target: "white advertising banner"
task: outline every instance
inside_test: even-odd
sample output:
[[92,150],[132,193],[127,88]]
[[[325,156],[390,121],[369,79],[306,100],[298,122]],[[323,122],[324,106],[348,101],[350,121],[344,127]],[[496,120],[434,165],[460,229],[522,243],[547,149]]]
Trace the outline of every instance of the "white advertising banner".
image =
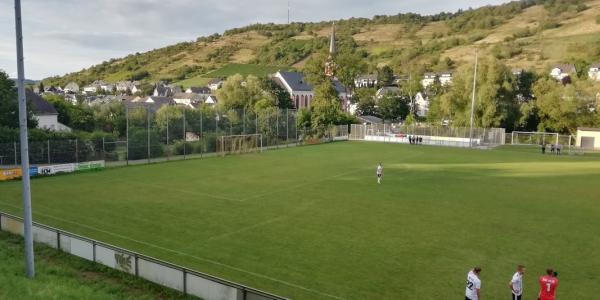
[[228,286],[219,283],[214,281],[208,280],[198,276],[191,274],[186,274],[187,282],[187,293],[207,300],[238,300],[238,289]]
[[155,283],[175,289],[179,291],[183,291],[183,272],[179,270],[168,267],[149,261],[140,258],[138,261],[138,266],[139,276]]

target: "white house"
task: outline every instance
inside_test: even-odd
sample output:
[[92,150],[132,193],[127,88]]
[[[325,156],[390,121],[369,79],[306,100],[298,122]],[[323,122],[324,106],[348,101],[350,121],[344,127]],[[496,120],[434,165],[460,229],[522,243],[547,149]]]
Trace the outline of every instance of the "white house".
[[64,89],[63,89],[65,93],[70,93],[68,92],[74,93],[78,93],[80,89],[79,85],[78,84],[74,82],[71,82],[67,84]]
[[212,93],[211,89],[207,87],[190,87],[185,90],[185,93],[190,94],[194,94],[200,96],[201,99],[204,100],[209,97]]
[[420,117],[426,117],[428,113],[429,109],[429,100],[428,96],[421,92],[420,92],[416,94],[414,99],[415,109],[416,114]]
[[27,89],[26,92],[26,98],[31,104],[33,113],[33,117],[37,120],[37,128],[50,130],[51,131],[65,131],[70,132],[71,128],[59,122],[58,121],[58,113],[54,107],[42,97],[35,93],[31,90]]
[[453,72],[449,71],[445,71],[447,72],[433,73],[425,73],[421,82],[421,85],[426,89],[432,85],[434,84],[436,79],[440,81],[441,86],[446,86],[452,83],[453,77]]
[[362,75],[358,77],[354,80],[355,87],[358,88],[371,88],[377,86],[378,81],[377,79],[377,75],[373,74],[369,74],[365,75]]
[[[292,102],[295,108],[309,108],[311,104],[314,94],[313,88],[310,84],[306,82],[304,73],[298,72],[289,72],[279,71],[272,76],[273,80],[290,94]],[[343,85],[336,79],[333,82],[339,97],[341,105],[345,111],[349,111],[350,105],[348,95]]]
[[596,64],[592,64],[589,69],[588,74],[589,79],[597,81],[600,81],[600,63],[594,63]]
[[453,72],[449,71],[445,71],[447,72],[442,72],[438,74],[440,82],[442,86],[446,86],[452,83],[453,77]]
[[224,80],[219,78],[215,79],[214,79],[208,82],[208,87],[212,90],[210,91],[215,91],[222,87]]
[[216,96],[212,95],[210,95],[205,101],[204,103],[208,105],[214,105],[218,103],[218,100]]
[[421,82],[421,86],[422,84],[423,88],[427,88],[430,86],[434,84],[436,77],[437,79],[437,74],[435,73],[425,73]]
[[554,78],[559,81],[563,81],[566,78],[571,76],[572,75],[578,73],[574,64],[558,64],[551,67],[550,75]]
[[173,96],[173,100],[178,104],[180,105],[184,105],[191,108],[194,108],[198,106],[198,104],[204,100],[200,95],[191,93],[178,93]]

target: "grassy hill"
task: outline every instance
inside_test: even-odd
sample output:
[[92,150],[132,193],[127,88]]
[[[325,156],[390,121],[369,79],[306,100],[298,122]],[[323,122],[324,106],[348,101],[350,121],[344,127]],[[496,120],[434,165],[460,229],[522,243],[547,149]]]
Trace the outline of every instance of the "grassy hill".
[[[541,71],[553,63],[572,62],[582,66],[600,59],[600,0],[527,0],[470,10],[427,16],[412,14],[401,14],[390,16],[376,16],[370,19],[358,18],[336,21],[339,47],[351,47],[362,53],[372,69],[386,65],[392,66],[397,73],[404,73],[407,65],[418,65],[421,70],[436,71],[451,68],[472,60],[475,47],[480,48],[484,55],[492,55],[505,61],[510,66]],[[60,77],[46,79],[45,84],[56,84],[63,85],[70,81],[85,83],[98,79],[113,81],[133,79],[149,82],[163,80],[184,85],[202,85],[212,78],[229,75],[235,72],[261,75],[286,67],[302,68],[306,60],[314,53],[326,50],[330,31],[330,22],[314,23],[294,23],[289,25],[257,24],[230,30],[221,35],[217,34],[143,53],[135,53],[123,58],[114,59],[86,69]]]

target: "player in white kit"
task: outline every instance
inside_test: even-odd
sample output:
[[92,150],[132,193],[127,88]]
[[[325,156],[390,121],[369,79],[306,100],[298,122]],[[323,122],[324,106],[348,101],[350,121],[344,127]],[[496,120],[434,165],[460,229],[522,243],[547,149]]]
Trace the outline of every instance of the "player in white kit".
[[381,184],[381,182],[383,175],[383,168],[381,164],[382,163],[379,163],[376,170],[377,180],[378,184]]
[[513,276],[509,284],[509,288],[510,288],[512,293],[512,297],[511,300],[520,300],[522,299],[523,289],[523,275],[525,272],[525,266],[521,265],[517,266],[517,271]]
[[468,273],[467,279],[465,296],[465,300],[479,300],[481,299],[480,294],[481,284],[481,280],[479,279],[479,275],[481,271],[481,267],[476,267]]

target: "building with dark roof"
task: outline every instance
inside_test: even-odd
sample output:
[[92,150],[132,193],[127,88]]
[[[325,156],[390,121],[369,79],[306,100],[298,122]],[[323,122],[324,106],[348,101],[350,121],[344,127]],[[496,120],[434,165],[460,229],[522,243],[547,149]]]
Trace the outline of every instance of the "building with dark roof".
[[29,104],[33,113],[34,117],[37,121],[37,128],[50,130],[51,131],[71,131],[71,128],[59,122],[58,121],[58,113],[54,106],[47,101],[42,97],[31,90],[26,88],[26,98]]
[[[309,108],[314,96],[314,88],[307,82],[306,82],[304,73],[298,72],[290,72],[280,71],[273,75],[273,80],[284,89],[287,90],[290,95],[295,108]],[[348,95],[344,86],[336,78],[333,81],[335,89],[338,93],[342,107],[347,110],[349,104]]]

